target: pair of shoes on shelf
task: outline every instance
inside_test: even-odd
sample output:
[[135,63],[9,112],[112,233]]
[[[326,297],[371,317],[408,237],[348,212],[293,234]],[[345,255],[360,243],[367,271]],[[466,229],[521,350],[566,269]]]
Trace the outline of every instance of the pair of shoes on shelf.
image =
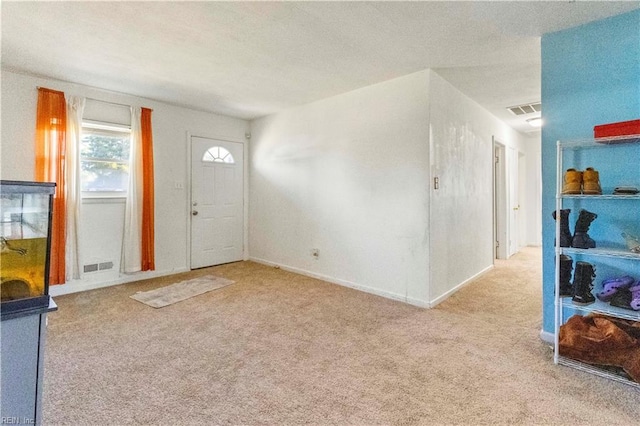
[[571,297],[574,304],[581,305],[588,305],[596,302],[592,292],[593,288],[593,281],[596,276],[594,265],[583,261],[577,261],[575,264],[575,271],[573,275],[573,283],[571,280],[573,265],[573,261],[571,257],[565,254],[560,255],[559,280],[559,297]]
[[631,286],[626,289],[622,289],[615,294],[611,299],[609,303],[613,306],[636,311],[640,311],[640,281],[637,281],[635,286]]
[[602,282],[603,290],[596,295],[598,299],[604,302],[609,302],[612,306],[639,311],[640,309],[640,281],[636,281],[633,277],[627,276],[611,278]]
[[599,179],[599,172],[589,166],[585,171],[579,171],[573,168],[568,169],[565,174],[562,194],[569,194],[601,195],[602,191]]
[[638,188],[634,187],[625,186],[622,186],[614,188],[613,195],[635,195],[639,193],[640,193],[640,189],[639,191]]
[[617,294],[621,290],[625,290],[629,288],[635,281],[634,277],[628,276],[621,277],[609,278],[601,282],[603,290],[596,295],[598,299],[605,302],[609,302],[613,296]]
[[584,209],[580,210],[578,219],[577,219],[574,230],[574,234],[572,236],[569,226],[569,215],[571,211],[570,209],[563,209],[559,211],[559,215],[557,215],[555,210],[552,212],[552,216],[555,220],[560,222],[560,247],[571,247],[585,249],[596,247],[596,242],[588,235],[588,231],[591,224],[599,215],[588,211]]

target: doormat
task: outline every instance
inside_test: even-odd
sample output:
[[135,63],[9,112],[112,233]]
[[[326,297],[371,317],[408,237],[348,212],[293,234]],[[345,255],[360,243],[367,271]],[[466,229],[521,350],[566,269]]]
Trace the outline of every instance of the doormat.
[[207,275],[156,289],[144,292],[138,292],[130,296],[131,298],[155,308],[159,308],[167,306],[207,292],[224,287],[234,283],[234,281],[211,275]]

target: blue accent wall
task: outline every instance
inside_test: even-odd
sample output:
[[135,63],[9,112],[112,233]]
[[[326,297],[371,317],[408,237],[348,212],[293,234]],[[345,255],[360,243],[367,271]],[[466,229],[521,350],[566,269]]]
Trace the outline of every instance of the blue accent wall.
[[[601,124],[640,119],[640,10],[558,32],[542,36],[542,104],[544,125],[542,131],[543,283],[543,330],[549,332],[554,332],[554,248],[555,224],[551,214],[555,208],[556,180],[556,141],[562,140],[593,137],[593,126]],[[588,150],[574,158],[567,159],[566,165],[582,169],[593,165],[599,172],[604,193],[611,192],[615,186],[628,185],[640,186],[640,145],[626,145],[607,149]],[[640,204],[636,201],[621,201],[609,202],[589,200],[573,202],[570,223],[572,233],[580,207],[596,213],[600,216],[593,222],[589,233],[599,245],[623,246],[624,242],[619,233],[625,229],[640,232]],[[595,293],[601,280],[615,274],[630,274],[640,280],[640,266],[626,261],[589,258],[592,260],[580,259],[596,264]]]

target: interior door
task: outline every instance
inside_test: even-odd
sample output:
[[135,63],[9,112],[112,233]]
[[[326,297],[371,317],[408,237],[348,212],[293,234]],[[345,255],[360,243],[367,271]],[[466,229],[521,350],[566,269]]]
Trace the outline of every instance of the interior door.
[[191,269],[243,260],[244,227],[243,218],[243,145],[238,143],[192,136],[191,201]]
[[508,236],[509,240],[509,250],[508,255],[511,256],[519,251],[519,243],[518,239],[520,231],[519,228],[520,205],[519,198],[519,162],[518,153],[514,148],[509,148],[508,152],[509,158],[509,203],[510,207]]
[[526,164],[526,156],[522,153],[518,153],[518,171],[519,175],[518,180],[518,203],[519,207],[518,214],[518,244],[517,251],[519,252],[526,244],[528,239],[527,236],[527,222],[529,219],[529,211],[527,201],[529,200],[525,197],[526,191],[526,182],[527,184],[526,173],[527,169]]

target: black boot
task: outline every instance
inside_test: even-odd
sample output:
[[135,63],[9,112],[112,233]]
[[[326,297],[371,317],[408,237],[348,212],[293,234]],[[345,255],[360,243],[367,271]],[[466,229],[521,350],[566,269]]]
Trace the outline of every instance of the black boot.
[[[560,247],[571,247],[572,243],[572,236],[569,227],[569,215],[571,211],[570,209],[561,209],[560,212]],[[557,221],[556,211],[552,211],[552,217]],[[555,246],[555,239],[554,244]]]
[[559,284],[560,297],[572,297],[574,293],[573,288],[571,281],[571,275],[573,267],[573,261],[571,257],[567,255],[562,254],[560,257]]
[[595,302],[595,298],[591,292],[593,288],[593,280],[595,277],[595,269],[593,265],[587,262],[577,261],[575,269],[573,285],[574,292],[572,302],[579,305],[587,305]]
[[575,231],[572,242],[572,247],[585,249],[592,248],[596,248],[596,243],[587,233],[589,229],[590,224],[597,218],[597,214],[581,209],[578,219],[575,226]]

